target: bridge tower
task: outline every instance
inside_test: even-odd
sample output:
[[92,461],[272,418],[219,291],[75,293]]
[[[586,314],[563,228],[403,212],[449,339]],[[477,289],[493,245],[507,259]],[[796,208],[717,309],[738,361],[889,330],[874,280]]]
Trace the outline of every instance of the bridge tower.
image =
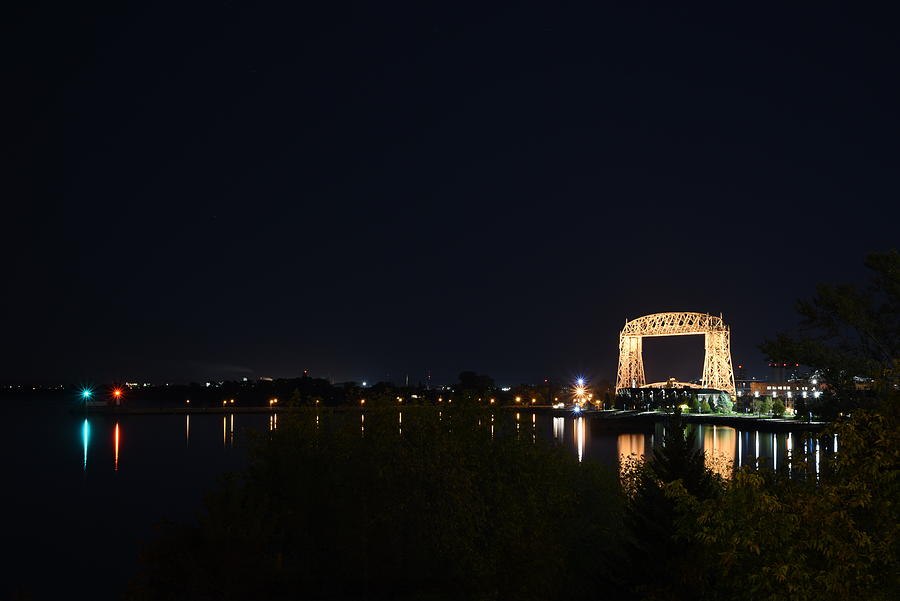
[[735,395],[734,377],[730,349],[730,330],[721,317],[703,313],[672,312],[648,315],[627,322],[620,334],[619,355],[616,389],[617,394],[621,389],[643,387],[646,383],[642,355],[642,341],[644,337],[704,334],[705,339],[705,355],[701,385],[705,388],[717,389]]

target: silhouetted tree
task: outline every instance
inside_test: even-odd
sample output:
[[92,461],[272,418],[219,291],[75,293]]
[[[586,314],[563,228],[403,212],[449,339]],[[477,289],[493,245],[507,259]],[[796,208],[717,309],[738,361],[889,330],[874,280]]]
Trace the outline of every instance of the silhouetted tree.
[[881,392],[889,391],[900,375],[900,284],[900,252],[892,251],[868,254],[864,262],[872,274],[866,288],[851,284],[833,285],[820,284],[812,300],[798,302],[797,308],[802,318],[799,328],[792,332],[778,334],[774,340],[767,340],[759,346],[769,358],[776,361],[798,362],[819,371],[837,395],[828,404],[823,397],[821,409],[832,415],[858,407],[873,407],[877,401],[872,394],[855,390],[854,376],[872,377]]
[[677,523],[680,518],[678,508],[667,492],[675,482],[679,484],[692,499],[702,500],[714,498],[721,494],[723,484],[720,478],[707,468],[703,451],[694,448],[686,433],[686,426],[682,420],[680,410],[675,411],[661,443],[657,444],[646,461],[626,466],[623,483],[629,496],[626,508],[626,521],[630,535],[624,563],[628,583],[633,593],[646,599],[685,598],[704,590],[702,563],[706,561],[703,545],[676,540]]

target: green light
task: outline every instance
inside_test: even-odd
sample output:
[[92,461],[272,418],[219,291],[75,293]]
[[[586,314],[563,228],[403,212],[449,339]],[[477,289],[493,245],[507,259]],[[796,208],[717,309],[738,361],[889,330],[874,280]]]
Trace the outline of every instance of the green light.
[[91,398],[92,394],[92,390],[86,388],[82,390],[81,395],[84,400],[87,400]]

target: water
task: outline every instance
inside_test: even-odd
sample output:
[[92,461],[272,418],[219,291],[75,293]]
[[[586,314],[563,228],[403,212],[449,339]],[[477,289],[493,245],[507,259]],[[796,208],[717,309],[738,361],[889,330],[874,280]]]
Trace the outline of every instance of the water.
[[[140,543],[153,536],[154,526],[163,520],[188,521],[200,510],[203,495],[224,472],[245,466],[247,429],[266,430],[277,428],[277,415],[251,414],[93,416],[89,418],[70,412],[65,404],[31,402],[25,405],[5,403],[7,483],[2,496],[5,516],[4,541],[8,556],[0,583],[0,598],[7,598],[14,589],[28,592],[36,599],[89,596],[94,599],[111,599],[119,597],[135,568]],[[515,414],[516,431],[535,440],[556,440],[582,460],[596,460],[617,470],[623,458],[644,456],[664,433],[662,423],[650,431],[608,432],[587,418],[560,417],[523,411]],[[799,434],[743,432],[727,427],[697,425],[689,431],[697,446],[706,449],[709,465],[727,476],[731,461],[743,466],[758,461],[770,467],[786,466],[805,450],[811,464],[819,465],[837,442],[802,443]],[[398,412],[397,428],[403,429],[403,415]],[[365,417],[360,415],[360,431],[365,434]],[[494,427],[493,419],[486,414],[484,425]]]

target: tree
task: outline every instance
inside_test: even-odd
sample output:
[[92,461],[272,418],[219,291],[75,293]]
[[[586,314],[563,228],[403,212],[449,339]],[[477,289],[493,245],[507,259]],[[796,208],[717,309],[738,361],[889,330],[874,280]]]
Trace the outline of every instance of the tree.
[[774,340],[765,340],[759,347],[773,361],[798,362],[819,371],[836,394],[839,402],[833,410],[841,411],[873,405],[872,395],[855,389],[854,376],[872,377],[882,395],[897,381],[900,352],[900,252],[893,251],[870,253],[865,260],[871,278],[865,287],[850,284],[818,285],[813,299],[799,301],[797,307],[802,320],[795,331],[779,333]]
[[667,488],[668,498],[676,505],[676,539],[706,547],[708,563],[698,582],[715,581],[716,599],[790,599],[798,601],[818,601],[824,599],[861,599],[881,601],[900,598],[900,468],[900,422],[895,414],[877,415],[859,411],[852,418],[838,421],[822,435],[826,440],[836,435],[842,445],[830,468],[816,478],[802,479],[745,468],[737,471],[721,496],[699,500],[678,483]]
[[730,398],[727,394],[721,394],[718,399],[716,403],[716,411],[719,413],[731,413],[733,409],[733,404]]
[[771,414],[773,406],[773,400],[771,396],[767,396],[762,398],[762,403],[761,401],[759,413],[766,415]]
[[772,412],[773,416],[781,418],[784,414],[786,409],[785,405],[780,398],[774,401],[771,412]]
[[287,403],[288,407],[294,408],[299,407],[302,403],[302,396],[299,389],[295,387],[292,392],[289,398]]
[[622,478],[628,501],[626,507],[626,523],[631,536],[625,551],[624,571],[633,591],[639,598],[658,599],[702,598],[703,583],[702,574],[708,561],[702,544],[677,540],[676,535],[682,509],[668,494],[668,489],[675,484],[694,502],[716,498],[722,493],[723,480],[707,467],[705,454],[701,449],[695,448],[687,434],[687,427],[682,419],[680,410],[676,409],[672,419],[667,425],[664,439],[656,445],[647,461],[628,464]]
[[700,413],[702,409],[700,402],[697,396],[693,395],[691,399],[691,411],[694,413]]
[[754,397],[751,403],[751,409],[752,413],[759,415],[761,411],[763,399],[758,397]]
[[708,399],[704,398],[700,405],[700,412],[703,413],[709,413],[712,411]]

